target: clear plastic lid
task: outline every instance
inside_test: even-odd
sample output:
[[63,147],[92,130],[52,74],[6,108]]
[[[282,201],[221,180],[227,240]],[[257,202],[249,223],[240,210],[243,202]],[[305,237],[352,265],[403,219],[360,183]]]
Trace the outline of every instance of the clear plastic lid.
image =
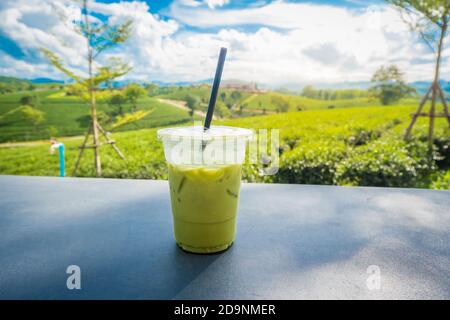
[[253,136],[253,132],[251,130],[242,128],[225,126],[212,126],[208,129],[204,130],[203,126],[186,126],[182,127],[165,128],[157,130],[157,135],[159,139],[171,138],[188,138],[204,140],[209,140],[215,138],[226,138],[230,137],[237,138],[241,138],[245,140],[249,139]]

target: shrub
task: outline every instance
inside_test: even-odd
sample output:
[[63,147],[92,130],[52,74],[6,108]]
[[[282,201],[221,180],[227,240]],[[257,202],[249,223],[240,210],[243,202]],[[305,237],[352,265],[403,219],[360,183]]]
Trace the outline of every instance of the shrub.
[[392,139],[388,139],[383,141],[378,141],[366,146],[357,148],[345,159],[338,165],[336,173],[336,183],[343,185],[376,186],[395,187],[410,187],[415,186],[423,175],[430,167],[426,161],[426,153],[423,154],[423,148],[416,148],[415,151],[422,154],[411,155],[408,151],[408,148],[403,141]]
[[438,175],[436,179],[432,182],[430,187],[434,189],[449,190],[450,190],[450,170]]
[[359,146],[364,145],[371,141],[378,139],[381,135],[380,131],[374,130],[369,130],[362,128],[358,128],[355,133],[351,135],[347,138],[347,144],[353,146]]
[[273,177],[275,176],[268,175],[264,175],[262,170],[265,166],[261,164],[251,164],[245,163],[243,166],[242,176],[242,180],[246,182],[268,183],[274,182],[273,181]]
[[448,137],[436,137],[433,142],[434,142],[435,147],[439,157],[436,162],[437,166],[444,169],[450,168],[450,138]]
[[321,143],[313,143],[301,145],[283,155],[280,160],[280,168],[278,174],[273,177],[274,182],[287,183],[312,184],[334,184],[335,178],[335,173],[338,162],[345,156],[345,150],[344,145],[337,142],[323,142]]

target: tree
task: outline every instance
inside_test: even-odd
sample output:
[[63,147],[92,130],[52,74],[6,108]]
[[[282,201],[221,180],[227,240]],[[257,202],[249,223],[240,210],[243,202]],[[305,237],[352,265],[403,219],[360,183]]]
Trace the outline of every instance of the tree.
[[215,114],[220,118],[224,118],[232,116],[230,111],[223,102],[219,100],[220,101],[217,101],[215,108]]
[[243,114],[243,111],[245,107],[245,105],[241,104],[240,106],[239,104],[238,114],[241,115]]
[[74,22],[75,30],[84,37],[86,41],[86,53],[87,77],[80,76],[76,71],[70,70],[58,55],[46,48],[40,49],[53,66],[80,85],[85,93],[81,94],[82,98],[86,96],[91,110],[91,123],[86,133],[84,141],[80,149],[73,173],[75,175],[85,148],[87,148],[86,144],[91,133],[93,136],[93,143],[90,147],[94,148],[94,156],[96,176],[101,176],[101,167],[100,150],[99,131],[105,136],[107,143],[111,145],[121,158],[124,159],[123,155],[99,124],[97,116],[96,97],[96,92],[99,88],[101,84],[124,75],[132,69],[128,64],[123,62],[118,58],[110,58],[108,63],[100,65],[98,61],[99,55],[125,41],[129,37],[131,29],[131,23],[130,21],[117,25],[108,25],[108,22],[103,22],[99,19],[92,19],[89,9],[88,2],[96,0],[81,0],[81,19]]
[[34,107],[37,105],[37,98],[36,96],[28,95],[24,95],[26,96],[22,96],[20,100],[20,104],[23,105]]
[[371,80],[374,85],[370,89],[373,95],[378,98],[383,105],[386,105],[394,103],[414,92],[415,92],[415,89],[407,85],[406,84],[403,78],[403,74],[397,66],[392,65],[387,67],[381,66],[374,74]]
[[147,90],[147,94],[150,96],[152,96],[157,95],[158,91],[158,86],[156,84],[152,83],[145,85],[145,89]]
[[231,94],[231,97],[236,103],[242,96],[241,92],[237,91],[233,91]]
[[[434,78],[431,86],[423,98],[405,133],[405,139],[408,139],[412,129],[416,121],[419,116],[425,116],[429,117],[429,127],[428,138],[430,154],[432,150],[433,140],[434,121],[437,116],[442,116],[446,117],[450,127],[450,115],[447,103],[442,89],[439,83],[442,52],[444,48],[444,40],[448,33],[450,20],[450,1],[446,0],[385,0],[389,3],[399,9],[405,22],[410,26],[412,30],[417,31],[423,40],[435,54],[436,60],[434,74]],[[436,102],[438,96],[442,101],[444,108],[444,115],[435,114]],[[421,112],[428,99],[431,93],[431,105],[429,114]]]
[[117,108],[117,112],[119,115],[123,115],[123,103],[124,105],[127,101],[126,97],[125,96],[122,92],[117,92],[112,94],[108,101],[109,104],[116,107]]
[[305,97],[314,99],[317,98],[317,91],[313,86],[309,85],[308,85],[303,88],[301,95]]
[[137,107],[137,100],[141,97],[146,95],[146,90],[139,85],[137,84],[131,84],[126,87],[124,94],[127,100],[131,103],[133,112],[134,111],[136,111]]
[[274,105],[277,112],[284,112],[288,111],[289,107],[289,104],[283,97],[279,96],[273,96],[271,99],[272,104]]
[[189,114],[192,118],[194,114],[194,113],[198,106],[199,102],[198,98],[196,96],[189,94],[186,97],[186,105],[189,109]]

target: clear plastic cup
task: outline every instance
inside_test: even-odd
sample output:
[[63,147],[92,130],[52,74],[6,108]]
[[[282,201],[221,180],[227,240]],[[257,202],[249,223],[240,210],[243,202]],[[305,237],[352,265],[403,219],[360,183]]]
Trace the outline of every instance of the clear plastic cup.
[[223,251],[230,247],[236,236],[236,220],[240,188],[242,164],[245,159],[246,144],[253,134],[251,130],[239,128],[220,126],[213,126],[205,132],[201,125],[200,126],[168,128],[158,130],[157,135],[163,141],[165,157],[168,163],[170,192],[173,217],[175,239],[179,247],[186,251],[197,253],[213,253]]

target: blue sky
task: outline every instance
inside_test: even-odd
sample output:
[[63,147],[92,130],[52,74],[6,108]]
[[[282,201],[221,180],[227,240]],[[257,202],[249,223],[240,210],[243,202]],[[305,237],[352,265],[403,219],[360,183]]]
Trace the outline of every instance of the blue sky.
[[[381,65],[395,63],[403,69],[408,80],[429,80],[432,75],[434,56],[416,35],[412,33],[402,20],[398,11],[379,0],[258,1],[202,0],[176,0],[172,1],[146,0],[122,1],[100,0],[91,5],[93,15],[114,24],[130,19],[134,21],[132,35],[124,45],[103,55],[98,62],[105,63],[110,57],[120,57],[133,65],[134,69],[126,78],[143,81],[194,81],[212,78],[219,48],[225,45],[229,50],[223,78],[251,81],[272,86],[298,86],[310,83],[328,83],[369,80],[372,73]],[[80,11],[71,0],[1,0],[0,5],[0,74],[28,78],[42,77],[63,78],[39,53],[39,48],[45,47],[51,49],[64,59],[71,68],[82,75],[85,71],[83,58],[85,54],[84,41],[74,30],[70,21],[78,19]],[[444,51],[443,77],[450,78],[450,49]]]

